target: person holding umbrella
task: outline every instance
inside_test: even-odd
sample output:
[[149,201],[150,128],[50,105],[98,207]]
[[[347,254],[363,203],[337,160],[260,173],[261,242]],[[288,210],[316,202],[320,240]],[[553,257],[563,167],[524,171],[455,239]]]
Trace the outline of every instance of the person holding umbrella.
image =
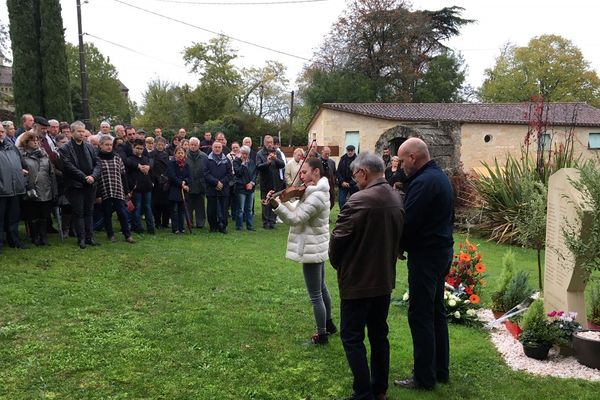
[[169,181],[169,200],[172,206],[171,219],[171,226],[173,234],[181,234],[185,233],[185,228],[184,221],[186,209],[185,208],[185,195],[190,189],[189,185],[192,181],[189,167],[186,162],[186,152],[183,147],[179,146],[174,150],[175,159],[169,161],[167,172],[167,176]]

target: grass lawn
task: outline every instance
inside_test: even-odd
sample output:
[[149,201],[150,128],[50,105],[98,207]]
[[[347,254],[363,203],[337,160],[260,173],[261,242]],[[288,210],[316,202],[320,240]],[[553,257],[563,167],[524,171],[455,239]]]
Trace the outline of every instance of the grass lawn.
[[[138,244],[108,243],[101,232],[97,236],[102,246],[80,250],[72,239],[61,245],[53,238],[52,247],[18,251],[6,248],[0,259],[0,399],[313,399],[333,399],[351,395],[351,376],[338,335],[333,336],[328,347],[315,347],[307,344],[314,330],[312,313],[299,265],[283,258],[288,229],[280,224],[275,231],[235,232],[230,224],[229,235],[210,234],[204,229],[185,236],[162,232],[154,236],[136,236]],[[390,386],[390,399],[597,399],[600,383],[537,377],[507,369],[483,330],[451,325],[451,383],[430,392],[405,392]],[[393,305],[390,311],[391,379],[411,375],[412,347],[405,309]],[[499,273],[501,256],[507,247],[473,239],[480,245],[491,286]],[[535,279],[535,252],[516,248],[518,266],[531,271]],[[339,300],[334,271],[328,264],[327,277],[334,304],[335,321],[339,323]],[[406,287],[405,264],[399,263],[395,297],[401,297]]]

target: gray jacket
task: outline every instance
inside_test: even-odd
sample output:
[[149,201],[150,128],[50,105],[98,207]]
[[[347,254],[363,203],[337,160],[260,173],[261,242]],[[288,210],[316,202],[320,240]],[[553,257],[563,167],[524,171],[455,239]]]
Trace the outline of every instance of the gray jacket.
[[24,169],[20,155],[12,143],[6,140],[0,143],[0,197],[11,197],[21,195],[25,193],[25,179],[23,175],[22,169]]
[[28,171],[26,190],[35,189],[38,195],[38,199],[34,201],[44,202],[54,200],[57,196],[57,184],[54,169],[48,156],[44,149],[39,149],[35,151],[21,151],[21,155]]
[[188,166],[190,171],[190,175],[192,179],[190,185],[190,194],[202,194],[206,192],[206,184],[205,180],[204,173],[205,168],[208,157],[203,151],[200,150],[196,152],[188,151],[186,162]]

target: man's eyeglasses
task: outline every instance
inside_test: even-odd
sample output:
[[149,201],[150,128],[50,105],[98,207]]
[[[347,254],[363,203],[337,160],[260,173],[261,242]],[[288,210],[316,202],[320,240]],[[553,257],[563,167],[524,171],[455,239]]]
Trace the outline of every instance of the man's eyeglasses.
[[358,169],[352,172],[352,177],[356,177],[356,176],[359,172],[363,171],[362,169]]

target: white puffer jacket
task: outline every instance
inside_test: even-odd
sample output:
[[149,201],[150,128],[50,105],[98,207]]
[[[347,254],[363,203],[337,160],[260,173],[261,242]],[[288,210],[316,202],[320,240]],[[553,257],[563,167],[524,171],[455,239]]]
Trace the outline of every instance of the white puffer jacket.
[[288,202],[280,204],[274,211],[286,224],[290,225],[286,255],[288,259],[303,263],[319,263],[328,260],[329,234],[330,196],[328,178],[322,177],[317,183],[306,188],[304,195],[294,206]]

